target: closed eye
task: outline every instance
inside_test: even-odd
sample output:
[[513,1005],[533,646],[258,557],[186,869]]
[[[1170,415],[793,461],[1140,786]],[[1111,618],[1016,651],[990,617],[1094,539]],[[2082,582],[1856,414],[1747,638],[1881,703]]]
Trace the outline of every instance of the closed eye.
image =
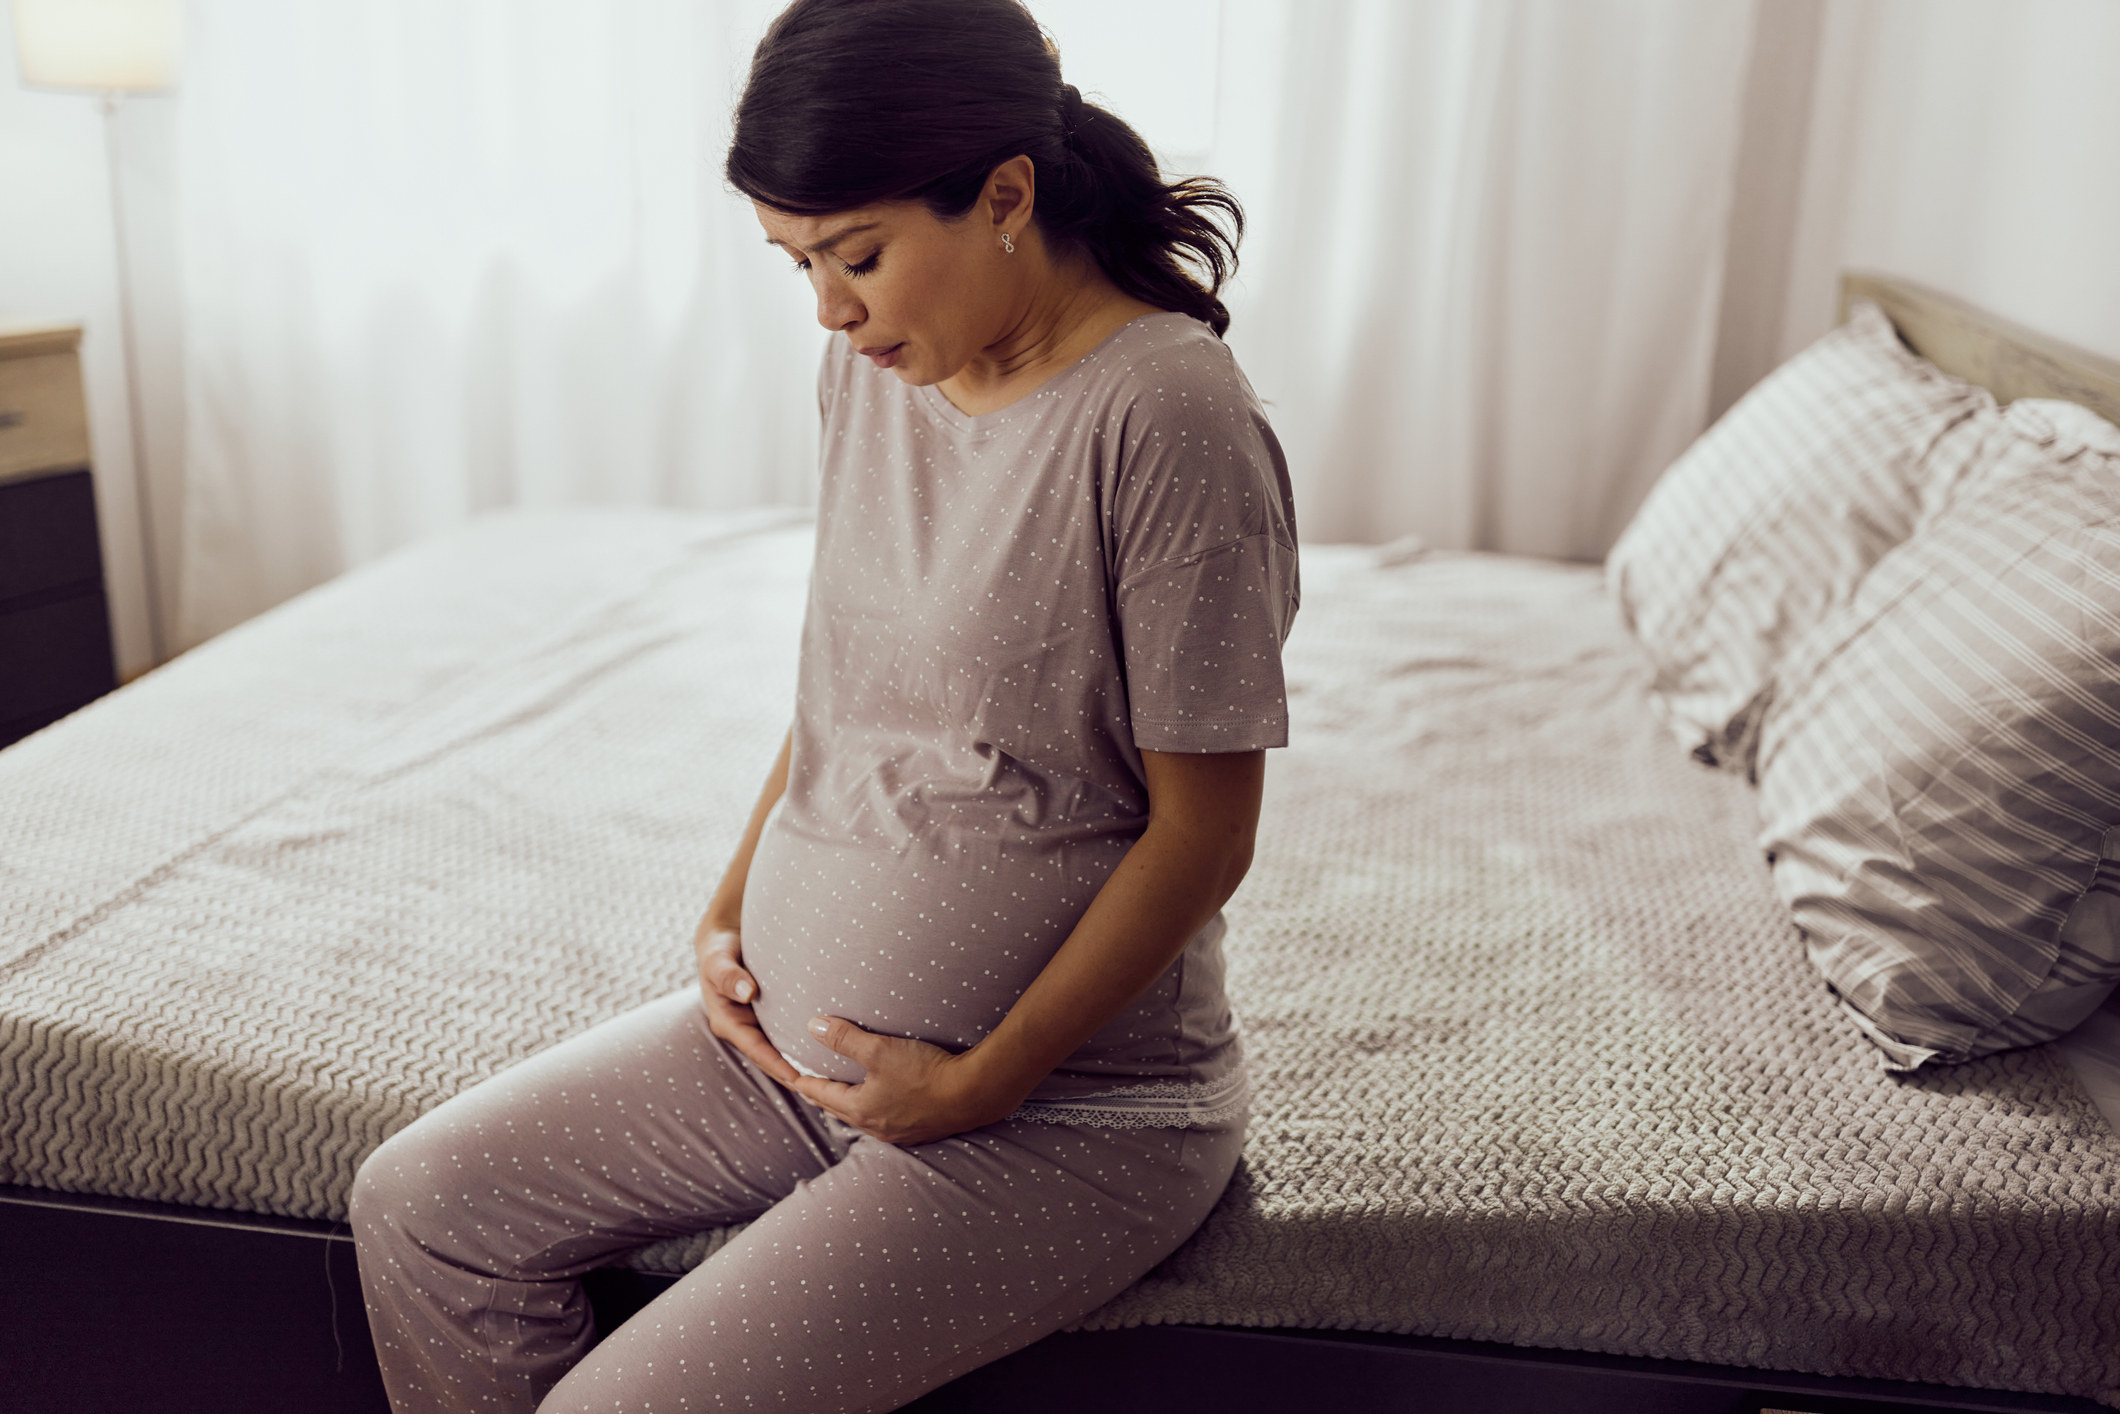
[[[880,250],[857,264],[840,263],[843,273],[848,276],[857,278],[871,273],[877,268],[880,261]],[[801,260],[793,263],[792,269],[797,273],[806,273],[811,269],[811,263],[807,260]]]

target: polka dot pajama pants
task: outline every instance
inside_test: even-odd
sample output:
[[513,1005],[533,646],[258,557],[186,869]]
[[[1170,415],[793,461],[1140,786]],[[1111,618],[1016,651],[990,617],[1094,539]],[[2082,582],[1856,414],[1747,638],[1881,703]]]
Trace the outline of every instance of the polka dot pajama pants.
[[[440,1106],[375,1150],[356,1177],[351,1216],[377,1352],[396,1414],[424,1411],[885,1411],[1078,1319],[1144,1275],[1202,1222],[1227,1183],[1241,1147],[1242,1128],[1122,1130],[1008,1121],[934,1143],[898,1148],[859,1134],[765,1077],[710,1033],[695,988],[649,1003],[511,1068]],[[752,1218],[752,1226],[599,1345],[580,1276],[649,1241]]]

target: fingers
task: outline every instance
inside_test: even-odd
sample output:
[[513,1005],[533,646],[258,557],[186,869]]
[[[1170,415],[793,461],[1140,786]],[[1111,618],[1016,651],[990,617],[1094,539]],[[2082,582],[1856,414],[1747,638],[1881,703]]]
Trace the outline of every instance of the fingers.
[[790,1085],[796,1092],[832,1116],[874,1138],[897,1145],[919,1137],[939,1137],[953,1130],[908,1128],[903,1116],[892,1117],[903,1107],[908,1061],[917,1061],[919,1051],[933,1049],[917,1042],[871,1033],[843,1018],[818,1016],[809,1023],[810,1032],[825,1046],[860,1063],[868,1073],[860,1084],[851,1084],[806,1076]]
[[755,981],[747,971],[738,966],[723,963],[719,964],[710,955],[701,959],[698,973],[703,996],[747,1006],[756,999],[757,990]]
[[863,1065],[865,1069],[873,1070],[896,1039],[867,1032],[850,1021],[836,1017],[816,1017],[809,1022],[810,1032],[826,1047]]
[[948,1065],[950,1054],[923,1042],[870,1033],[842,1018],[822,1017],[810,1023],[814,1036],[837,1052],[863,1062],[869,1073],[861,1082],[852,1084],[804,1075],[787,1086],[826,1113],[876,1139],[895,1145],[918,1144],[975,1128],[996,1118],[954,1093],[948,1085],[937,1087],[938,1067]]
[[748,1007],[735,1005],[717,997],[704,998],[711,1032],[734,1047],[756,1067],[776,1082],[791,1088],[802,1077],[771,1044]]
[[853,1104],[853,1091],[858,1087],[846,1083],[815,1077],[798,1075],[789,1088],[842,1121],[863,1128],[857,1108]]
[[721,929],[704,932],[698,944],[700,972],[704,986],[737,1003],[746,1004],[755,999],[758,989],[755,980],[740,963],[741,947],[740,936],[732,930]]
[[915,1134],[870,1111],[864,1103],[865,1084],[851,1084],[802,1075],[790,1088],[821,1110],[844,1123],[880,1141],[896,1145],[928,1137],[942,1137],[947,1131],[938,1130],[930,1134]]
[[805,1076],[790,1087],[822,1111],[871,1137],[892,1145],[905,1145],[947,1136],[958,1131],[945,1125],[907,1123],[874,1113],[866,1095],[867,1083],[851,1084]]
[[753,1025],[739,1028],[732,1042],[742,1054],[770,1078],[786,1087],[803,1078],[772,1046],[760,1028]]

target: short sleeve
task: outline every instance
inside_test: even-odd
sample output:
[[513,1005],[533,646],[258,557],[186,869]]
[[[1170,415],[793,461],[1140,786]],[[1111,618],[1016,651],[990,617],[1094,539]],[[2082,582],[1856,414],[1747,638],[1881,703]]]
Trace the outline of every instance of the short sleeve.
[[1139,749],[1184,753],[1236,752],[1284,746],[1289,736],[1281,651],[1299,602],[1298,562],[1285,461],[1276,438],[1227,350],[1203,330],[1203,338],[1144,360],[1123,428],[1108,543],[1114,547],[1115,609],[1125,668],[1129,719]]
[[1121,585],[1117,599],[1127,670],[1130,721],[1137,748],[1168,752],[1236,752],[1284,746],[1288,741],[1286,696],[1280,653],[1297,603],[1295,550],[1262,532],[1148,570]]

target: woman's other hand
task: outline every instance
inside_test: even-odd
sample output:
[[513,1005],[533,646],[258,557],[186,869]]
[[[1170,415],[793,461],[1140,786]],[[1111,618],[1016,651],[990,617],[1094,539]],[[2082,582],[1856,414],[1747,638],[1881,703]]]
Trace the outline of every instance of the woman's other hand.
[[695,933],[694,946],[703,1004],[713,1034],[732,1046],[770,1078],[787,1087],[799,1074],[773,1047],[758,1024],[752,1005],[758,994],[757,980],[742,966],[740,930],[744,889],[751,862],[768,817],[785,790],[791,753],[792,733],[785,737],[733,857]]
[[861,1065],[867,1073],[861,1083],[849,1084],[805,1075],[786,1084],[821,1109],[866,1134],[894,1145],[912,1145],[948,1137],[1001,1120],[1014,1110],[1024,1096],[999,1093],[964,1057],[924,1042],[870,1033],[844,1018],[822,1017],[811,1020],[810,1029],[821,1044]]
[[774,1048],[758,1024],[752,1005],[759,991],[754,977],[742,966],[740,932],[720,921],[711,913],[700,924],[693,939],[703,1002],[712,1034],[730,1044],[773,1080],[792,1088],[800,1075]]

